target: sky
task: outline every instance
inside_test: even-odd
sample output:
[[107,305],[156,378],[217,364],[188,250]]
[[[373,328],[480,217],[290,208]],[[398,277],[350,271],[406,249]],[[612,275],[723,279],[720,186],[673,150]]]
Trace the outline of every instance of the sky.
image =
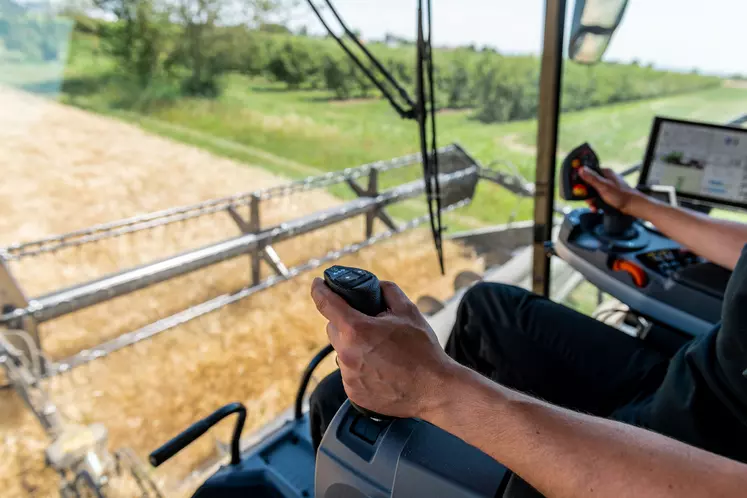
[[[652,63],[658,67],[690,71],[695,68],[702,72],[722,74],[747,74],[747,38],[744,34],[744,23],[747,18],[747,0],[630,0],[621,25],[612,40],[604,59],[627,62],[637,60],[644,64]],[[440,45],[490,45],[505,53],[540,53],[542,42],[544,0],[433,0],[434,42]],[[350,27],[359,30],[367,39],[381,39],[386,32],[412,39],[415,32],[415,0],[332,0]],[[311,32],[321,32],[321,25],[309,15],[301,22],[309,27]],[[572,12],[574,1],[568,0],[568,19]]]

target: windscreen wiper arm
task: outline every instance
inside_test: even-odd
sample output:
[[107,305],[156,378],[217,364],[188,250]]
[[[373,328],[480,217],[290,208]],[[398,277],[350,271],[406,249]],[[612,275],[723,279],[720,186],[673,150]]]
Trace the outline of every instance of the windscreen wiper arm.
[[308,4],[327,32],[332,37],[348,56],[377,88],[400,116],[405,119],[416,119],[415,110],[415,104],[407,92],[397,81],[394,77],[366,47],[348,27],[332,4],[330,0],[325,0],[325,3],[329,8],[347,36],[365,55],[389,84],[393,86],[407,106],[406,108],[399,104],[392,93],[355,54],[347,45],[342,38],[333,31],[325,20],[323,16],[312,0],[306,0]]
[[[416,120],[418,124],[420,145],[422,157],[424,182],[432,233],[441,271],[445,273],[442,243],[441,194],[439,179],[439,159],[437,151],[437,143],[434,71],[432,44],[432,1],[427,0],[426,9],[423,8],[423,0],[418,0],[417,8],[418,20],[416,74],[416,99],[412,98],[405,89],[384,66],[365,46],[349,28],[337,11],[330,0],[323,0],[345,33],[362,52],[387,83],[382,82],[358,57],[347,45],[340,36],[334,33],[312,0],[306,0],[312,10],[327,32],[374,85],[402,118]],[[387,84],[394,88],[405,105],[401,105]],[[424,31],[427,24],[427,37]]]

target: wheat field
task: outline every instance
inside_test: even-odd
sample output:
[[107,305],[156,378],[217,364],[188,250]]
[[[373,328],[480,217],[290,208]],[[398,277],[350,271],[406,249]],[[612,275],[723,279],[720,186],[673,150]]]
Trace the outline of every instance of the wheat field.
[[[132,447],[141,458],[191,423],[227,402],[242,401],[249,410],[245,434],[266,423],[291,404],[300,374],[311,357],[326,343],[323,323],[307,293],[315,272],[310,272],[254,296],[44,382],[65,419],[73,424],[104,423],[109,431],[109,449]],[[258,166],[240,164],[145,132],[135,126],[4,88],[0,93],[0,172],[0,246],[63,232],[134,215],[279,184],[284,181]],[[57,360],[207,299],[246,285],[250,272],[248,257],[240,257],[43,324],[40,329],[45,354]],[[34,296],[239,234],[229,216],[221,213],[12,263],[10,267],[29,297]],[[452,294],[453,277],[462,270],[482,271],[481,263],[455,244],[446,244],[448,275],[440,276],[427,230],[416,230],[344,258],[341,263],[368,268],[383,278],[397,281],[413,299],[425,293],[444,299]],[[13,390],[0,391],[0,484],[3,497],[57,496],[58,476],[44,464],[44,450],[49,440]],[[276,249],[287,265],[297,264],[363,238],[363,219],[354,219],[277,245]],[[168,497],[176,495],[181,481],[199,464],[216,454],[213,436],[227,441],[233,421],[227,421],[154,473]],[[263,204],[262,219],[265,226],[331,206],[340,201],[321,190]],[[119,495],[131,496],[131,488],[114,483]]]

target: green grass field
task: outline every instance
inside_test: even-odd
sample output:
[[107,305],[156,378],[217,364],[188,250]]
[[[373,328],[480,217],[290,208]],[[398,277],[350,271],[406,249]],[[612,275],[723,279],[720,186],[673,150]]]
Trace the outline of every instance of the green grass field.
[[[223,78],[224,92],[218,99],[180,98],[170,103],[142,110],[124,109],[116,79],[107,78],[111,62],[104,56],[91,53],[87,57],[73,54],[68,65],[59,98],[65,102],[95,111],[110,114],[135,123],[147,130],[251,164],[258,165],[290,178],[298,178],[416,152],[418,148],[416,123],[400,119],[386,102],[378,99],[334,101],[326,91],[287,91],[283,86],[239,75],[228,75]],[[594,146],[605,164],[619,168],[635,163],[642,158],[652,120],[656,115],[724,122],[747,111],[747,89],[723,87],[677,96],[617,105],[564,114],[561,121],[559,156],[585,140]],[[536,120],[530,120],[488,125],[476,121],[468,111],[444,111],[438,117],[440,145],[458,142],[485,165],[493,162],[510,163],[528,179],[532,181],[535,158]],[[473,203],[450,222],[452,228],[465,228],[481,224],[506,222],[513,214],[519,219],[530,218],[532,200],[521,200],[494,185],[482,184]],[[25,67],[16,79],[5,82],[54,96],[60,80],[53,71]],[[389,174],[387,184],[416,178],[418,170],[410,169]],[[334,189],[334,193],[342,197],[353,195],[346,189]],[[394,214],[408,215],[414,211],[411,205]]]
[[[307,176],[315,171],[339,170],[347,167],[415,152],[418,147],[415,123],[400,120],[386,103],[378,100],[342,102],[325,101],[324,93],[307,91],[293,92],[277,91],[278,87],[234,76],[227,79],[227,91],[216,101],[190,99],[151,112],[139,122],[144,128],[208,148],[214,152],[263,166],[290,177]],[[588,139],[605,163],[617,167],[633,164],[642,158],[653,116],[660,115],[724,122],[747,110],[747,90],[720,88],[687,95],[608,107],[563,115],[561,126],[560,147],[561,153]],[[492,125],[485,125],[471,119],[469,111],[443,113],[439,118],[439,138],[441,145],[457,141],[485,165],[493,161],[510,162],[528,179],[533,179],[536,120]],[[482,185],[474,203],[462,213],[483,223],[505,222],[514,210],[520,219],[529,218],[532,207],[530,200],[517,201],[514,196],[491,185]],[[418,172],[408,171],[401,174],[412,178]]]
[[[230,75],[223,78],[225,92],[216,100],[180,98],[170,103],[148,108],[122,106],[122,88],[110,77],[111,63],[103,56],[82,57],[74,55],[64,70],[59,66],[0,67],[0,83],[20,87],[93,111],[111,115],[135,124],[149,131],[294,179],[416,152],[418,148],[416,124],[398,118],[386,102],[374,99],[339,102],[323,91],[286,91],[282,86],[238,75]],[[594,146],[605,164],[619,169],[641,161],[653,117],[657,115],[724,122],[747,112],[747,89],[722,87],[678,96],[603,107],[562,115],[559,142],[559,158],[577,144],[588,141]],[[534,176],[536,120],[487,125],[474,120],[470,111],[446,111],[438,116],[440,145],[458,142],[483,164],[509,163],[530,181]],[[532,200],[520,199],[497,186],[482,182],[472,205],[446,217],[446,224],[452,231],[531,217]],[[571,306],[587,313],[596,308],[596,291],[588,284],[575,291],[568,301]],[[392,216],[407,219],[425,212],[424,202],[410,201],[390,208]],[[417,178],[420,172],[414,167],[387,173],[382,179],[383,186]],[[343,185],[330,190],[343,199],[354,195]]]

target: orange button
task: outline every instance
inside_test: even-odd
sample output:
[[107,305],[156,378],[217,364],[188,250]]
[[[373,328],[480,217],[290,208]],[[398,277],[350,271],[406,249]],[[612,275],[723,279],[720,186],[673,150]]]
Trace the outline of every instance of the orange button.
[[579,197],[584,197],[588,194],[588,190],[587,189],[584,185],[580,184],[573,186],[572,192],[574,196]]
[[581,162],[579,159],[575,159],[571,161],[573,162],[571,163],[573,168],[580,168],[581,166]]
[[615,260],[611,268],[615,271],[624,271],[630,275],[635,285],[640,288],[646,287],[648,284],[648,277],[645,271],[639,266],[629,261],[623,260]]

